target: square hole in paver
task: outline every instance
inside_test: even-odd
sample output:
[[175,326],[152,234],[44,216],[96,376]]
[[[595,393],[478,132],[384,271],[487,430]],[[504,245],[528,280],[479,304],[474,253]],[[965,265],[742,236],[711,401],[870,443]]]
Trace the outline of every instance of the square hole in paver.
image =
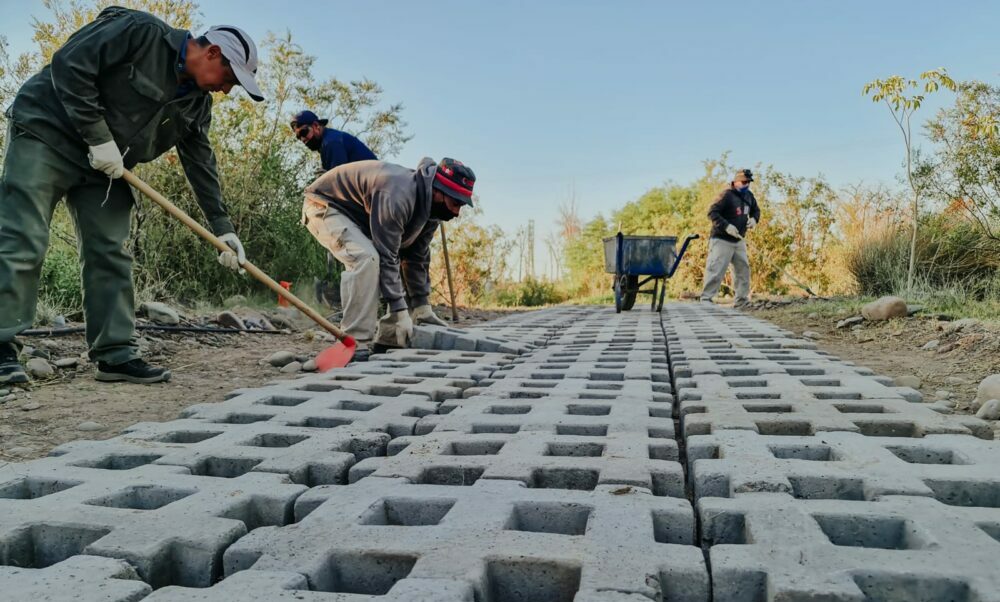
[[530,601],[561,602],[572,602],[579,588],[581,571],[579,566],[540,560],[492,560],[487,563],[487,584],[490,602],[526,602]]
[[280,448],[289,447],[310,438],[305,435],[300,435],[280,433],[263,433],[255,436],[249,441],[242,444],[246,446],[274,448]]
[[835,409],[842,413],[846,413],[850,414],[857,413],[877,413],[879,414],[886,413],[884,406],[877,404],[832,404]]
[[472,429],[472,434],[511,434],[519,432],[521,426],[517,424],[496,424],[484,423],[482,424],[473,424]]
[[95,460],[72,463],[71,465],[75,466],[108,470],[127,470],[152,463],[163,456],[156,454],[112,454]]
[[758,431],[761,435],[786,436],[802,436],[813,434],[812,426],[809,422],[799,421],[779,421],[760,421],[755,423]]
[[333,409],[339,409],[351,411],[365,412],[378,408],[381,404],[377,402],[372,402],[353,400],[340,400],[330,408]]
[[546,446],[546,451],[545,455],[552,456],[593,457],[598,457],[602,456],[605,450],[605,445],[599,443],[589,442],[580,442],[578,443],[548,443]]
[[737,400],[747,401],[760,400],[766,400],[781,399],[781,394],[773,392],[762,392],[746,393],[738,392],[735,396]]
[[863,398],[862,394],[858,392],[842,391],[836,392],[816,392],[812,395],[818,400],[860,400]]
[[562,424],[556,424],[556,433],[559,435],[597,436],[607,436],[608,425],[584,425]]
[[895,517],[881,517],[850,515],[813,515],[814,519],[833,545],[842,546],[899,550],[916,549],[923,547],[919,537],[915,536],[913,522]]
[[886,449],[905,462],[915,464],[961,465],[970,463],[959,457],[950,449],[927,448],[913,446],[899,447],[888,446]]
[[937,480],[930,479],[923,482],[934,492],[934,498],[947,505],[969,507],[1000,508],[1000,481],[991,481]]
[[371,596],[385,596],[398,581],[407,578],[418,558],[414,556],[365,552],[366,553],[338,554],[332,557],[330,566],[316,577],[312,590],[322,592],[360,594]]
[[375,503],[366,510],[359,520],[359,524],[370,525],[403,526],[430,526],[438,524],[457,502],[453,499],[384,498]]
[[432,466],[426,468],[422,471],[418,480],[420,484],[464,486],[469,486],[475,483],[482,475],[485,471],[485,467],[477,466]]
[[311,399],[307,397],[297,397],[282,395],[275,395],[263,399],[258,402],[259,404],[266,405],[281,406],[290,407],[299,405]]
[[221,431],[210,432],[208,431],[174,431],[158,436],[152,440],[165,443],[173,443],[186,444],[197,443],[221,435]]
[[800,499],[829,499],[861,501],[865,499],[864,492],[864,485],[861,479],[842,478],[822,476],[789,476],[788,480],[792,487],[794,497]]
[[304,426],[316,428],[334,428],[349,425],[353,423],[352,419],[337,417],[315,416],[310,416],[301,422],[301,426]]
[[894,421],[855,421],[854,423],[862,434],[866,436],[881,437],[903,437],[910,438],[919,436],[919,430],[915,423],[901,420]]
[[574,415],[585,415],[594,416],[609,415],[611,411],[611,406],[596,405],[571,404],[567,406],[567,414]]
[[512,514],[505,528],[509,530],[570,535],[584,535],[592,508],[585,505],[569,503],[545,503],[519,502],[514,505]]
[[488,407],[485,413],[490,414],[510,415],[525,414],[529,413],[531,410],[531,406],[527,405],[494,405]]
[[81,482],[45,478],[25,477],[12,482],[0,485],[0,499],[13,499],[24,500],[35,499],[63,491],[79,485]]
[[835,459],[831,447],[824,445],[769,445],[768,448],[775,457],[779,459],[789,459],[815,461],[831,461]]
[[726,381],[729,387],[734,388],[764,388],[768,386],[767,380],[746,380],[742,381],[736,380],[738,381]]
[[263,461],[259,458],[236,458],[214,457],[202,458],[192,469],[192,474],[203,476],[208,476],[226,478],[236,478],[251,471],[254,467]]
[[842,382],[838,379],[806,379],[804,378],[799,380],[804,385],[810,387],[840,387]]
[[926,601],[971,602],[980,598],[972,597],[968,585],[959,580],[915,574],[911,572],[904,574],[895,574],[872,572],[866,572],[853,575],[854,581],[863,593],[865,602],[895,602],[904,600],[908,602]]
[[106,496],[89,500],[84,503],[89,505],[138,510],[154,510],[197,493],[192,490],[182,490],[152,485],[143,485],[141,486],[133,486]]
[[47,567],[82,553],[91,544],[111,532],[112,528],[102,527],[84,527],[77,525],[40,523],[20,528],[7,535],[5,545],[0,547],[0,565],[39,569]]
[[743,404],[743,408],[746,412],[755,413],[791,413],[796,410],[789,404]]
[[599,471],[594,469],[576,468],[540,468],[532,471],[530,486],[534,488],[583,490],[590,491],[594,489],[599,481]]
[[227,424],[248,424],[270,420],[275,416],[272,414],[259,414],[237,413],[232,413],[215,422]]
[[468,456],[489,455],[496,455],[505,445],[505,441],[455,441],[446,445],[442,455]]

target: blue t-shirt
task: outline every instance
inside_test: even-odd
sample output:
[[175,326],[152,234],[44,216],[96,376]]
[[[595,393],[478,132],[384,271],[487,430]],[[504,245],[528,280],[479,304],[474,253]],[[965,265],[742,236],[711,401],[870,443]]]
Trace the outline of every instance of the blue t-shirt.
[[320,151],[323,170],[329,170],[346,163],[365,160],[377,160],[376,156],[365,144],[351,134],[327,127],[323,134],[322,145]]

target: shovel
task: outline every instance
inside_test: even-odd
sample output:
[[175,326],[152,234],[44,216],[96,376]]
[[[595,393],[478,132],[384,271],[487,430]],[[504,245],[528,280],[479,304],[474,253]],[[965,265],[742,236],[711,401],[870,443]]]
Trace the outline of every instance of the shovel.
[[[241,267],[252,276],[290,303],[339,340],[336,344],[324,350],[317,356],[315,361],[319,372],[324,372],[330,369],[346,366],[354,356],[357,345],[356,340],[339,329],[289,291],[281,286],[249,261],[245,260]],[[124,180],[154,201],[169,214],[183,223],[190,229],[217,248],[221,252],[233,252],[230,247],[143,181],[126,169],[123,176]]]

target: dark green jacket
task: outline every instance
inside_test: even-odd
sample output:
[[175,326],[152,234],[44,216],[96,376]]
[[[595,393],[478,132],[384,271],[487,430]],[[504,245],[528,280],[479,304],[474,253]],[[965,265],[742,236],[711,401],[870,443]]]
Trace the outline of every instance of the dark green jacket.
[[93,21],[74,33],[53,56],[52,62],[25,83],[16,96],[10,114],[15,126],[35,136],[58,150],[70,160],[88,168],[87,147],[114,140],[123,154],[126,167],[150,161],[176,146],[187,177],[213,231],[218,234],[234,231],[222,199],[215,157],[208,139],[212,104],[211,94],[196,89],[177,99],[179,50],[190,34],[185,30],[173,28],[149,14],[119,7],[107,7]]

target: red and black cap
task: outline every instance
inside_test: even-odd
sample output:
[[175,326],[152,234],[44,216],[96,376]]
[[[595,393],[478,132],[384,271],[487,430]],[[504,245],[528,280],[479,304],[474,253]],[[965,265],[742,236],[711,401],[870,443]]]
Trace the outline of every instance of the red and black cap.
[[456,200],[471,207],[472,203],[473,188],[475,183],[476,177],[472,170],[459,161],[449,158],[443,158],[437,167],[433,184],[434,188],[446,194]]

